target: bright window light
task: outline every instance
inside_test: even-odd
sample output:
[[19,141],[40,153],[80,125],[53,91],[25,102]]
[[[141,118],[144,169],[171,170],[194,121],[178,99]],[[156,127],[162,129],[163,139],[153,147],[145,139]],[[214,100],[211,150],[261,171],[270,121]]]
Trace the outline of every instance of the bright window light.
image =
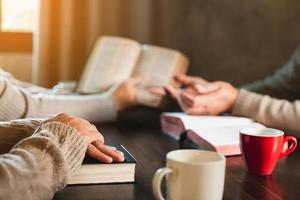
[[2,4],[1,8],[2,8],[1,25],[1,31],[6,31],[27,32],[32,32],[37,21],[36,16],[37,18],[38,2],[40,0],[0,0]]

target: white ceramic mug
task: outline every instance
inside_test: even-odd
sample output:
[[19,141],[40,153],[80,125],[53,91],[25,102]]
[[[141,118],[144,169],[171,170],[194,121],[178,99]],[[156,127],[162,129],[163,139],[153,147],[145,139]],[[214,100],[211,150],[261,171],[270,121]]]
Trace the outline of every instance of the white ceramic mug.
[[154,176],[152,185],[155,198],[160,200],[164,199],[161,192],[161,183],[164,176],[167,176],[167,196],[169,200],[221,200],[223,195],[226,160],[224,156],[218,153],[210,151],[194,150],[176,150],[168,153],[167,156],[166,167],[157,170]]

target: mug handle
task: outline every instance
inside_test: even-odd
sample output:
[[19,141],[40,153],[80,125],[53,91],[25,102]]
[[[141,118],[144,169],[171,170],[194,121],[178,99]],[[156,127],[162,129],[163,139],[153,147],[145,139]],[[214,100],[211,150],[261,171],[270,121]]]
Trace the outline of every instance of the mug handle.
[[288,147],[288,142],[291,142],[291,145],[286,149],[283,149],[280,154],[279,159],[283,158],[290,154],[291,153],[296,149],[297,145],[297,139],[295,137],[291,136],[285,136],[284,139],[283,144],[283,148],[284,148],[286,143]]
[[170,168],[164,167],[166,168],[161,168],[156,171],[154,177],[153,176],[152,187],[155,199],[160,200],[164,200],[164,198],[161,192],[161,184],[163,177],[167,175],[167,174],[171,174],[173,172]]

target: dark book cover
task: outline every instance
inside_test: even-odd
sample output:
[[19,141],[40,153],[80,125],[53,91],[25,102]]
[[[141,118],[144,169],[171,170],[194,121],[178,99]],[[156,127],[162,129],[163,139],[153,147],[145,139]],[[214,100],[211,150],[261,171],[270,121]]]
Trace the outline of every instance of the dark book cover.
[[[113,145],[108,145],[114,147],[119,151],[123,152],[124,154],[124,158],[125,158],[124,162],[113,162],[113,164],[117,164],[130,163],[136,163],[136,160],[123,145],[119,144],[111,144]],[[83,161],[83,164],[100,164],[101,162],[88,156],[86,156]]]

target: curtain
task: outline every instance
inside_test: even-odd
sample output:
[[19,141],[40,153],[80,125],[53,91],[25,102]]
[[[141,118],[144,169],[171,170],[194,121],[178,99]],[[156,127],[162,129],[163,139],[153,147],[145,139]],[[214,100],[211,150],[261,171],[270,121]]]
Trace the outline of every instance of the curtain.
[[51,87],[59,81],[74,80],[78,80],[83,70],[96,39],[102,35],[112,35],[130,37],[137,40],[142,43],[149,43],[153,42],[154,33],[153,18],[153,0],[40,0],[40,7],[38,27],[34,35],[33,68],[33,82],[43,86]]

